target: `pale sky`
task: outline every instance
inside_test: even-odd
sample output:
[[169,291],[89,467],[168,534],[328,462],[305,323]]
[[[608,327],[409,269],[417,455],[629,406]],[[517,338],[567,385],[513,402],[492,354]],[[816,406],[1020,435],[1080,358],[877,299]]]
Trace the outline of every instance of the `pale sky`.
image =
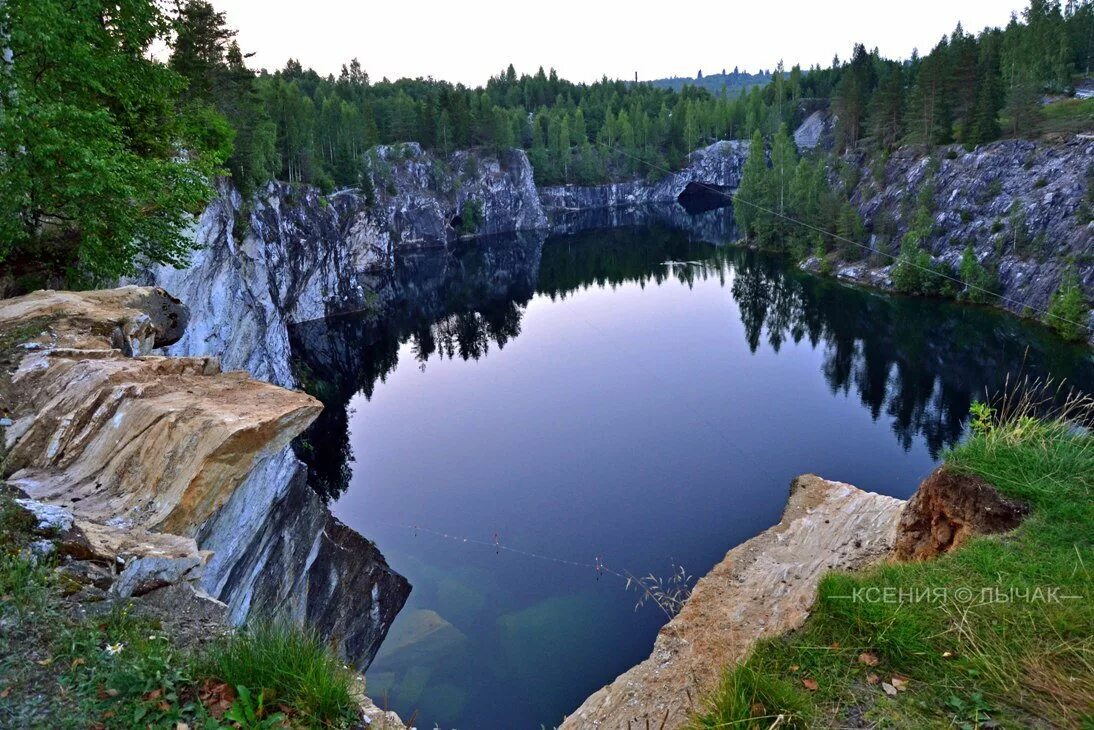
[[675,75],[692,76],[701,68],[706,75],[739,66],[743,70],[772,69],[781,57],[789,70],[794,63],[827,65],[835,54],[847,59],[855,41],[878,47],[885,56],[906,58],[916,46],[924,54],[961,21],[967,31],[976,33],[986,25],[1005,25],[1012,11],[1021,11],[1025,0],[827,0],[734,0],[648,3],[586,0],[543,0],[534,3],[488,0],[410,0],[379,2],[364,0],[211,0],[237,30],[243,50],[257,54],[248,61],[253,68],[279,69],[290,56],[324,74],[337,73],[343,63],[356,56],[372,79],[426,76],[477,86],[512,63],[519,73],[533,73],[541,65],[572,81],[593,81],[602,77],[652,79]]

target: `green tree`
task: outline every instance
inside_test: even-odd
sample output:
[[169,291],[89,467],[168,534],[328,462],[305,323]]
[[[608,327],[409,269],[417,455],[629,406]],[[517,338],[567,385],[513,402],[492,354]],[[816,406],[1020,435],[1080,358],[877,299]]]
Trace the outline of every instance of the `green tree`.
[[968,244],[964,249],[959,269],[959,274],[964,287],[960,297],[969,301],[980,303],[988,303],[998,288],[997,276],[980,263],[971,244]]
[[5,30],[14,61],[0,77],[0,257],[17,269],[36,268],[43,277],[56,277],[67,270],[69,285],[107,280],[132,271],[137,258],[159,263],[181,264],[187,260],[190,243],[184,234],[189,212],[197,212],[211,193],[206,177],[219,160],[209,158],[199,140],[185,139],[186,129],[175,110],[185,81],[175,71],[151,59],[150,47],[170,34],[168,20],[152,0],[117,0],[108,4],[64,2],[60,0],[9,0],[0,7],[0,26]]
[[1087,324],[1090,313],[1090,308],[1086,300],[1076,272],[1073,266],[1069,266],[1064,273],[1058,288],[1051,298],[1045,322],[1055,329],[1065,339],[1076,341],[1085,340],[1089,335]]
[[734,216],[744,238],[750,238],[755,235],[763,213],[756,205],[763,205],[765,201],[765,190],[768,171],[763,138],[758,128],[752,134],[747,158],[743,167],[741,180],[733,200]]

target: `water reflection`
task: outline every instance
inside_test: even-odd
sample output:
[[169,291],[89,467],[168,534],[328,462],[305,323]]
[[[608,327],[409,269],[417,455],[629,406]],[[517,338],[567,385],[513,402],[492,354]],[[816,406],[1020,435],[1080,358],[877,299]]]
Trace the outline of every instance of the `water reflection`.
[[[397,366],[400,346],[407,342],[421,369],[434,357],[475,360],[519,337],[524,309],[536,293],[558,298],[588,287],[613,287],[628,283],[660,285],[670,278],[685,284],[714,279],[727,286],[738,309],[745,341],[753,354],[765,346],[778,353],[785,343],[806,341],[823,352],[822,373],[832,393],[855,393],[874,419],[885,417],[905,451],[920,436],[934,456],[960,438],[971,401],[1001,389],[1008,375],[1053,376],[1088,392],[1094,389],[1091,361],[1085,349],[1063,343],[1039,326],[990,310],[930,300],[883,296],[810,276],[788,266],[783,259],[737,248],[715,246],[665,222],[664,216],[644,227],[586,231],[543,239],[533,235],[509,237],[448,250],[416,252],[402,257],[395,273],[374,277],[375,305],[369,310],[296,326],[291,333],[298,375],[305,388],[325,402],[325,412],[298,444],[298,454],[310,468],[312,486],[329,497],[342,493],[351,475],[346,404],[356,392],[371,398],[374,386]],[[724,210],[705,214],[727,218]]]
[[[526,557],[531,553],[588,562],[597,556],[637,574],[664,571],[672,559],[702,575],[732,546],[778,520],[789,479],[807,469],[895,496],[906,496],[933,465],[940,449],[959,438],[971,399],[1000,385],[1008,372],[1052,373],[1091,388],[1091,364],[1085,351],[1060,342],[1038,327],[990,310],[880,296],[804,275],[780,259],[707,242],[715,215],[729,231],[733,221],[718,211],[702,213],[703,231],[691,231],[674,215],[620,212],[644,223],[633,227],[514,238],[400,257],[396,270],[369,281],[370,309],[299,326],[291,333],[301,381],[328,406],[297,449],[338,518],[372,538],[415,588],[369,671],[370,688],[406,716],[419,710],[419,725],[492,728],[551,726],[594,690],[646,655],[663,616],[634,609],[633,596],[588,568]],[[504,544],[528,551],[519,557],[491,549],[490,535],[501,533]],[[418,533],[414,524],[450,535]]]

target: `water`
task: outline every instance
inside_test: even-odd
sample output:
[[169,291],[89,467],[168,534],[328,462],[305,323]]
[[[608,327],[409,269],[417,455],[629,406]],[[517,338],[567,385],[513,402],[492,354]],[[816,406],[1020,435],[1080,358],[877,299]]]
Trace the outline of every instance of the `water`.
[[939,302],[881,296],[804,275],[775,258],[704,243],[691,233],[653,224],[534,240],[520,239],[403,257],[397,274],[376,279],[380,311],[339,317],[297,329],[293,342],[310,390],[325,399],[327,410],[308,436],[313,485],[331,497],[335,515],[376,542],[391,565],[411,581],[414,591],[367,675],[370,695],[423,727],[514,728],[553,726],[592,692],[647,655],[665,616],[651,604],[635,610],[638,596],[613,575],[596,571],[597,561],[617,571],[668,576],[676,565],[702,576],[732,547],[778,521],[791,477],[808,471],[902,498],[936,465],[941,451],[961,437],[970,401],[1001,384],[1009,371],[1065,377],[1091,391],[1094,375],[1087,351],[1063,344],[1040,327],[995,312]]

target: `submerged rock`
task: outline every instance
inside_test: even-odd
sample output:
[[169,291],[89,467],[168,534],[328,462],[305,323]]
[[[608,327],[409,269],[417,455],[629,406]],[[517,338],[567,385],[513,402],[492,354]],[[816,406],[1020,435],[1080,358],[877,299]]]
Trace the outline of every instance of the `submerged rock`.
[[697,702],[715,687],[726,666],[741,661],[760,638],[776,636],[801,625],[808,616],[822,575],[830,569],[854,569],[882,560],[893,546],[903,501],[806,474],[792,481],[789,499],[780,523],[728,552],[725,558],[698,582],[681,611],[659,632],[650,657],[592,695],[562,723],[561,728],[599,728],[623,730],[648,726],[667,729],[684,727]]

